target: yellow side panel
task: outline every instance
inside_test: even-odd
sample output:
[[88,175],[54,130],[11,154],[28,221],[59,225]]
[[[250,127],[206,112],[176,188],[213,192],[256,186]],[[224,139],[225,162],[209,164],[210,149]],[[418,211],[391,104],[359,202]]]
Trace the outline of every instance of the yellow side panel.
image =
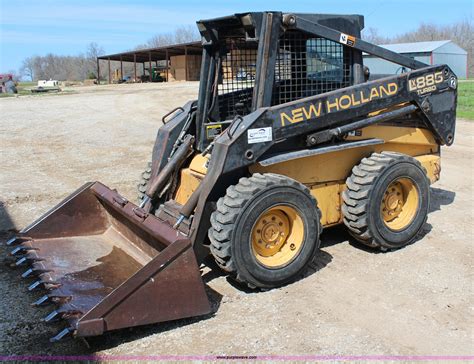
[[285,175],[305,184],[325,183],[331,181],[345,180],[350,173],[353,166],[359,163],[362,158],[370,156],[373,152],[392,151],[401,153],[415,157],[421,155],[438,153],[439,147],[431,133],[427,130],[418,128],[399,127],[391,126],[370,126],[359,131],[358,135],[348,137],[347,140],[355,140],[375,138],[386,140],[384,144],[373,145],[349,149],[287,161],[273,165],[265,167],[256,164],[250,167],[251,173],[275,173]]
[[194,191],[198,186],[202,180],[203,176],[193,172],[190,168],[186,168],[181,170],[181,174],[180,183],[176,193],[175,200],[182,205],[184,205]]
[[183,205],[185,204],[193,192],[195,191],[207,172],[207,167],[208,157],[204,157],[200,154],[196,154],[193,158],[190,164],[189,168],[185,168],[181,170],[180,178],[180,182],[174,199],[179,203]]
[[203,156],[199,153],[194,156],[194,157],[189,167],[191,170],[200,174],[205,175],[207,172],[207,166],[208,160],[209,160],[207,156]]
[[342,222],[341,203],[341,194],[345,187],[343,180],[339,183],[331,183],[314,185],[310,187],[311,194],[315,197],[318,203],[318,206],[321,212],[321,224],[325,226],[337,224]]
[[350,149],[292,160],[264,167],[258,164],[252,165],[249,170],[253,173],[275,173],[285,175],[307,185],[332,181],[345,180],[350,174],[353,167],[358,164],[362,158],[370,156],[373,152],[390,151],[398,152],[413,156],[430,154],[434,152],[430,146],[397,144],[388,143],[386,144],[374,145]]
[[359,130],[354,136],[348,136],[345,140],[357,140],[375,138],[384,139],[386,143],[400,143],[414,145],[431,145],[436,146],[437,144],[431,132],[428,130],[419,128],[395,126],[381,125],[373,125]]
[[441,160],[439,155],[422,155],[415,158],[423,165],[423,166],[426,170],[431,183],[433,183],[439,180],[440,179],[441,165]]

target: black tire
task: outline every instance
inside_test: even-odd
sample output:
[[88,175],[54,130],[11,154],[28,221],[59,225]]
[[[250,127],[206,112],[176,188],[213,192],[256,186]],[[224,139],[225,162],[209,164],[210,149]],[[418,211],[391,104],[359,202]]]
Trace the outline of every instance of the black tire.
[[[218,200],[216,209],[211,216],[211,227],[208,234],[211,242],[211,252],[220,268],[227,272],[237,281],[246,285],[251,288],[272,288],[284,285],[303,276],[312,268],[312,264],[320,245],[319,237],[321,230],[320,215],[315,198],[311,194],[307,187],[285,176],[274,174],[255,174],[248,178],[241,178],[238,184],[227,189],[226,195]],[[251,236],[256,223],[269,209],[281,207],[297,212],[303,227],[300,231],[304,231],[301,245],[293,258],[281,266],[269,267],[261,263],[257,258],[252,247]]]
[[[352,174],[346,181],[347,188],[342,195],[343,199],[342,210],[344,218],[344,223],[353,237],[358,241],[370,247],[378,248],[384,251],[400,248],[414,242],[421,231],[426,221],[429,208],[429,181],[425,170],[417,160],[409,156],[393,152],[383,152],[381,153],[373,153],[369,158],[365,158],[356,166],[352,170]],[[381,205],[388,192],[387,189],[395,183],[404,180],[408,181],[417,193],[417,198],[413,204],[417,208],[412,210],[413,217],[406,221],[406,225],[398,229],[391,228],[384,220]]]
[[141,203],[145,195],[146,190],[151,177],[151,174],[152,162],[148,162],[147,167],[144,172],[143,171],[140,177],[140,180],[137,186],[137,192],[138,194],[137,199],[138,203]]

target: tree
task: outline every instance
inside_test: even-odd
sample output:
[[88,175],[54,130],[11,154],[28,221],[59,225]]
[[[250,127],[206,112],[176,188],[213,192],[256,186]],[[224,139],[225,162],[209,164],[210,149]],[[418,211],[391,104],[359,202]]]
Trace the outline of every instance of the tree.
[[186,43],[197,41],[200,39],[200,35],[195,26],[181,26],[176,28],[173,32],[165,33],[161,33],[156,35],[149,39],[147,43],[143,45],[137,46],[136,49],[152,48],[161,47],[173,44]]
[[369,29],[364,29],[362,34],[362,38],[367,41],[376,45],[385,44],[390,42],[390,39],[386,37],[381,36],[379,33],[378,29],[371,27],[367,28]]
[[189,26],[182,26],[175,29],[174,36],[175,43],[185,43],[197,41],[200,39],[200,35],[195,26],[187,25]]
[[91,74],[96,72],[96,58],[104,53],[104,49],[96,43],[90,43],[86,49],[86,53],[73,56],[61,56],[50,53],[44,56],[34,56],[26,58],[22,63],[21,72],[22,76],[26,77],[32,81],[42,79],[73,80],[83,80],[91,76]]
[[34,81],[35,74],[34,69],[35,71],[35,57],[29,57],[25,59],[24,59],[22,63],[22,65],[20,69],[20,73],[21,77],[25,77],[31,80],[32,81]]
[[105,52],[104,51],[103,47],[94,42],[91,42],[87,47],[86,53],[86,57],[87,59],[95,62],[97,58],[98,57],[104,55]]

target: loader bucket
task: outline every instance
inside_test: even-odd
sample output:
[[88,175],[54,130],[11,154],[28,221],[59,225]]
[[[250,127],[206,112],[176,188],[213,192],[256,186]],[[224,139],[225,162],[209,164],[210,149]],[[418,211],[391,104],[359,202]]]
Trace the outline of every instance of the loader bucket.
[[53,304],[56,308],[43,320],[48,322],[62,319],[67,322],[67,327],[50,340],[55,342],[68,334],[85,337],[99,335],[105,331],[208,314],[211,310],[190,240],[180,232],[151,214],[146,213],[101,183],[87,183],[7,243],[14,247],[11,253],[19,258],[14,265],[26,267],[22,278],[35,278],[30,281],[29,290],[45,289],[45,294],[35,302],[34,306]]

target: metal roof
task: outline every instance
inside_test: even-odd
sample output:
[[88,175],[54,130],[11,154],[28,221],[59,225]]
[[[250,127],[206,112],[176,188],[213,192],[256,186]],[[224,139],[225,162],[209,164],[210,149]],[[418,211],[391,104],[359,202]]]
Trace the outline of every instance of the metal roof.
[[391,44],[387,44],[379,45],[382,47],[398,53],[424,53],[431,52],[437,49],[446,44],[451,42],[451,40],[443,40],[441,41],[433,41],[419,42],[405,43]]
[[202,45],[200,41],[187,43],[176,44],[159,47],[135,50],[109,55],[105,55],[98,57],[98,60],[105,60],[131,62],[133,62],[135,58],[137,63],[144,63],[149,61],[166,60],[166,52],[170,56],[189,54],[202,54]]

